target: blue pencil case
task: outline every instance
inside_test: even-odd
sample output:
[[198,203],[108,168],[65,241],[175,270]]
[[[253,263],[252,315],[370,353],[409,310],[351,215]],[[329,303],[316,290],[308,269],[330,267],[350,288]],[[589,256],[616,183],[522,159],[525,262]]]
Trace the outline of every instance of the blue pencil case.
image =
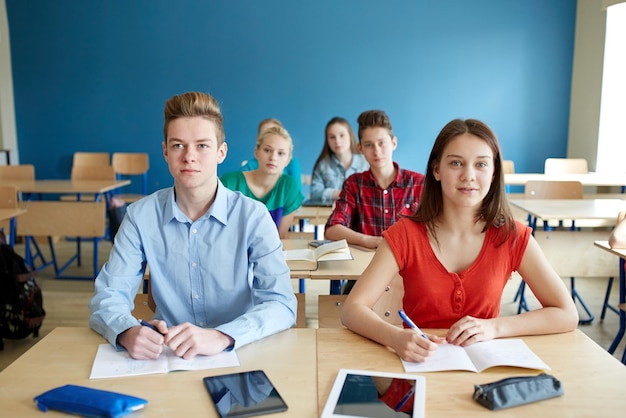
[[38,408],[45,412],[49,409],[60,411],[85,417],[101,417],[114,418],[121,417],[144,407],[148,401],[143,399],[119,393],[94,389],[75,385],[66,385],[48,391],[37,396],[34,399]]

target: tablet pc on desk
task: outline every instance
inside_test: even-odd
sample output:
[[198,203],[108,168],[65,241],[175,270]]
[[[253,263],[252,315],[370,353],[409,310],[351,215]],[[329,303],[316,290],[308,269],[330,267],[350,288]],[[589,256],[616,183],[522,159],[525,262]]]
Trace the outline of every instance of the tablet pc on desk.
[[320,418],[356,417],[369,418],[424,418],[425,396],[425,377],[417,375],[360,370],[340,369]]
[[251,371],[207,377],[203,378],[203,382],[211,397],[218,413],[223,418],[248,417],[286,411],[288,407],[267,376],[262,370]]

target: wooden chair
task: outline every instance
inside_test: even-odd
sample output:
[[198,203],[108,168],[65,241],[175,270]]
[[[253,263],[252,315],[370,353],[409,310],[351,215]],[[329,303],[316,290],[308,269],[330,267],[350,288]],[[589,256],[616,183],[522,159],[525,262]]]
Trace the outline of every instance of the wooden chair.
[[147,153],[137,153],[115,152],[112,156],[112,165],[117,179],[121,180],[130,177],[137,176],[141,177],[141,193],[137,193],[131,194],[129,193],[117,195],[123,200],[128,203],[138,200],[148,194],[148,183],[149,157]]
[[515,173],[514,163],[513,160],[503,160],[502,163],[503,169],[503,173],[506,174],[511,174]]
[[0,166],[0,180],[13,180],[18,181],[35,180],[35,169],[33,165],[27,164],[22,165]]
[[[18,206],[27,210],[20,217],[17,227],[17,234],[25,237],[25,259],[29,265],[34,265],[34,257],[32,253],[30,244],[33,236],[47,236],[52,260],[43,264],[36,269],[39,270],[51,264],[54,266],[56,277],[63,278],[94,279],[99,270],[98,249],[99,240],[105,236],[106,229],[105,202],[75,202],[53,201],[20,201]],[[71,257],[63,266],[59,266],[55,253],[52,236],[69,236],[93,238],[93,276],[62,276],[63,271],[75,261],[80,267],[81,263],[80,240],[77,240],[76,254]]]
[[[398,310],[402,309],[402,300],[404,293],[402,278],[400,276],[396,276],[386,290],[385,294],[378,300],[373,309],[383,320],[396,326],[402,327],[402,320],[398,314]],[[348,295],[318,295],[318,314],[319,328],[342,327],[340,319],[340,312]]]
[[296,321],[295,328],[307,328],[306,321],[306,301],[304,293],[295,293],[297,301],[297,317]]
[[72,166],[106,166],[110,165],[110,157],[108,152],[75,152],[73,155],[73,159]]
[[[112,166],[108,165],[93,166],[80,165],[76,166],[73,166],[71,172],[71,181],[85,181],[108,180],[115,180],[116,177]],[[95,201],[96,196],[92,194],[79,194],[75,195],[67,195],[61,196],[61,200],[72,201],[78,200],[85,201]]]
[[586,159],[578,158],[546,158],[544,165],[544,174],[548,175],[569,174],[588,174],[588,164]]

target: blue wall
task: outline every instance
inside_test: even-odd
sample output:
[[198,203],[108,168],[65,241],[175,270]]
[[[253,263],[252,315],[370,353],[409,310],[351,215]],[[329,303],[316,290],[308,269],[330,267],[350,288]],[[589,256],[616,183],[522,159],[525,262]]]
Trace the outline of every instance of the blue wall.
[[241,161],[252,156],[257,123],[266,116],[280,118],[295,139],[295,156],[300,160],[304,173],[309,172],[322,146],[324,124],[335,115],[347,117],[356,129],[356,119],[361,110],[381,108],[389,114],[400,143],[394,157],[401,166],[422,172],[434,139],[444,124],[455,117],[484,119],[501,139],[504,157],[515,161],[517,171],[542,171],[545,157],[565,157],[568,133],[570,90],[574,43],[576,0],[398,0],[390,2],[375,0],[242,0],[220,1],[196,0],[118,0],[96,1],[72,0],[6,0],[10,34],[20,162],[35,164],[38,178],[69,178],[73,151],[146,151],[151,157],[150,190],[171,185],[171,178],[161,155],[163,104],[169,96],[192,90],[208,91],[222,103],[229,154],[219,174],[237,169]]

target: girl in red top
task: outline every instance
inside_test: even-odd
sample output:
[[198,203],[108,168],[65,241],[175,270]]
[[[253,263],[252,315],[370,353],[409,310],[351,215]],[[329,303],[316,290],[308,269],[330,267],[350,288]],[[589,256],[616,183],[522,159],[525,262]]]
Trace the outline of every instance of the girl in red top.
[[[577,310],[563,282],[547,261],[529,228],[513,219],[506,198],[500,146],[492,130],[481,121],[456,119],[448,123],[438,135],[429,158],[420,205],[413,214],[400,220],[383,233],[384,238],[370,264],[357,282],[347,299],[341,314],[342,323],[355,332],[392,348],[405,360],[421,362],[434,353],[440,342],[464,346],[477,342],[502,337],[556,333],[574,330],[579,322]],[[402,276],[405,290],[403,305],[408,316],[422,328],[448,328],[444,337],[429,335],[427,339],[410,329],[401,329],[383,320],[371,309],[397,274]],[[519,272],[541,304],[543,308],[513,316],[500,317],[500,303],[504,287],[514,270]]]

